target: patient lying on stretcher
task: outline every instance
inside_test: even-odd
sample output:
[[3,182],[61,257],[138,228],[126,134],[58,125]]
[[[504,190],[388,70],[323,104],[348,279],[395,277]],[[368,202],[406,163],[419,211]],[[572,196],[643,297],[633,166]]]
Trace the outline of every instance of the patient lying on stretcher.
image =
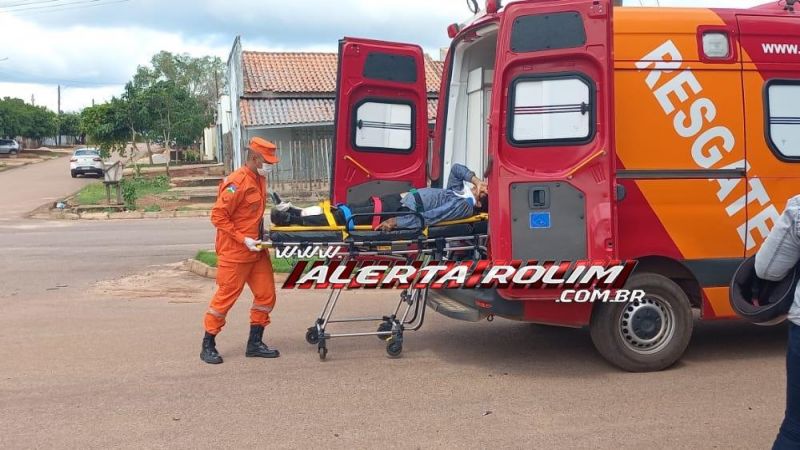
[[[447,188],[423,188],[402,194],[390,194],[371,198],[366,202],[349,204],[331,208],[332,215],[337,225],[345,226],[352,215],[381,212],[385,214],[378,219],[372,216],[356,216],[349,225],[372,225],[376,230],[389,231],[396,229],[420,229],[422,225],[417,215],[401,213],[418,212],[423,218],[427,227],[440,222],[464,219],[488,210],[488,190],[485,182],[476,177],[475,173],[462,164],[454,164],[451,170]],[[271,220],[274,225],[328,226],[328,220],[320,206],[297,208],[287,202],[281,201],[277,194],[273,194],[273,200],[277,206],[271,211]]]

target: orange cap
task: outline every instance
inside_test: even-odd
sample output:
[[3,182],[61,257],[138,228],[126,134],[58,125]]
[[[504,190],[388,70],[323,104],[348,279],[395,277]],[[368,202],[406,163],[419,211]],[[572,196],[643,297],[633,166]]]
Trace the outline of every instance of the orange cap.
[[259,137],[253,137],[250,141],[248,147],[252,150],[262,155],[267,163],[274,164],[278,163],[279,160],[277,156],[276,150],[276,146],[271,142]]

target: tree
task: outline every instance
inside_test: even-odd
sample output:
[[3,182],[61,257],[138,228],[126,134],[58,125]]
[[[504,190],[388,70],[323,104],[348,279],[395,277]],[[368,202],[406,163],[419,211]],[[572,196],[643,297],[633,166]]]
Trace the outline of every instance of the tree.
[[125,151],[128,138],[128,130],[124,121],[124,114],[120,109],[120,100],[115,98],[109,102],[85,108],[81,113],[81,132],[87,136],[88,142],[99,147],[103,156],[108,157],[112,153],[116,152],[125,157]]
[[[134,155],[138,152],[136,143],[141,140],[145,142],[149,159],[153,164],[151,142],[162,139],[169,152],[173,142],[181,146],[193,146],[202,136],[204,128],[213,121],[218,95],[218,85],[224,66],[219,58],[212,57],[194,58],[186,54],[178,55],[163,51],[153,56],[150,66],[140,66],[126,86],[123,95],[104,104],[85,109],[81,115],[81,130],[106,153],[118,152],[124,157],[125,143],[132,142]],[[167,165],[168,174],[170,157],[168,152]]]
[[79,113],[61,113],[58,118],[59,127],[59,131],[61,135],[79,138],[82,134],[80,129],[81,121],[81,117]]
[[0,135],[11,138],[20,137],[25,137],[39,139],[49,136],[53,136],[56,131],[56,115],[44,107],[29,105],[20,99],[6,97],[0,101]]
[[156,78],[172,81],[179,87],[186,89],[189,95],[197,99],[202,106],[205,115],[210,119],[214,118],[221,87],[220,83],[224,76],[225,66],[220,58],[208,56],[196,58],[186,54],[173,54],[162,50],[151,59],[152,70],[150,75]]

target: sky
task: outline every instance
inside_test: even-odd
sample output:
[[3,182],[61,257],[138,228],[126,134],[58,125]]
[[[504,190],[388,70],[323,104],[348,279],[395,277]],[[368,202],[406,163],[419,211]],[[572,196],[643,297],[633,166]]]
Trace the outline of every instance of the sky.
[[[226,61],[235,36],[241,35],[244,49],[270,51],[336,51],[338,41],[343,35],[421,44],[432,56],[438,58],[438,49],[449,45],[445,29],[450,23],[463,21],[471,15],[464,0],[111,0],[0,0],[0,98],[8,96],[45,106],[54,111],[57,107],[57,86],[61,85],[61,111],[78,111],[94,102],[101,103],[119,94],[138,66],[147,64],[152,55],[162,50],[196,56],[215,55]],[[746,7],[764,3],[770,0],[659,0],[662,6]],[[626,5],[656,6],[656,0],[625,0]]]

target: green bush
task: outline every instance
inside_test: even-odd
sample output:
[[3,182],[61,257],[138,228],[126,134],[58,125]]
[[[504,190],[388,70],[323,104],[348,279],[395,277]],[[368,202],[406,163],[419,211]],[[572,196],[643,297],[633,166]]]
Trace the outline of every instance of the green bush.
[[140,177],[128,178],[121,180],[122,196],[127,209],[132,210],[136,210],[136,202],[139,198],[144,196],[162,193],[169,189],[169,177],[164,175],[160,175],[152,178]]
[[135,183],[127,182],[127,184],[124,180],[121,184],[122,194],[123,199],[126,209],[131,210],[136,210],[136,201],[138,197],[137,189]]

